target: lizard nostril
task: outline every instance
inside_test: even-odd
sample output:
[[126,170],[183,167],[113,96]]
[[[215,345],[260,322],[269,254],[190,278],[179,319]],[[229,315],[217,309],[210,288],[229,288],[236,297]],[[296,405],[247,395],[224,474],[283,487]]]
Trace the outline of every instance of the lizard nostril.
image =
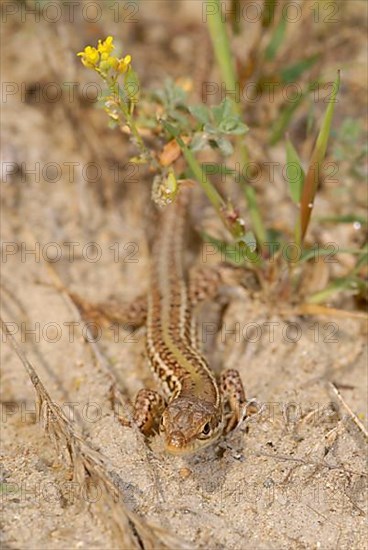
[[178,431],[173,431],[170,435],[167,440],[167,446],[173,448],[180,448],[184,446],[185,442],[185,438],[182,432]]

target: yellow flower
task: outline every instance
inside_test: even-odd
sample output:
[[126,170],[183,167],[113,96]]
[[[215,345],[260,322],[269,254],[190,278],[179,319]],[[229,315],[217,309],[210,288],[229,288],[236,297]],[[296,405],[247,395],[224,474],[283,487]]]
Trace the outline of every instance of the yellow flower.
[[107,54],[102,54],[101,59],[100,66],[99,66],[101,71],[105,73],[107,73],[108,72],[111,67],[115,70],[116,70],[118,64],[118,60],[116,57],[110,56]]
[[102,43],[100,39],[98,42],[98,52],[102,54],[106,53],[110,54],[115,47],[113,44],[113,38],[112,36],[108,36]]
[[128,71],[131,61],[131,55],[126,55],[124,58],[118,59],[118,64],[116,68],[117,72],[122,73],[124,73]]
[[96,68],[97,64],[99,63],[100,55],[96,48],[89,46],[88,46],[81,52],[77,53],[77,56],[81,56],[82,58],[81,60],[84,65],[89,68]]
[[77,54],[81,59],[82,63],[88,68],[92,68],[98,72],[106,79],[111,68],[117,73],[123,74],[127,72],[131,62],[131,56],[127,55],[123,58],[120,59],[110,55],[115,46],[113,44],[113,36],[108,36],[104,41],[98,40],[98,44],[97,48],[90,46],[86,46],[85,49]]

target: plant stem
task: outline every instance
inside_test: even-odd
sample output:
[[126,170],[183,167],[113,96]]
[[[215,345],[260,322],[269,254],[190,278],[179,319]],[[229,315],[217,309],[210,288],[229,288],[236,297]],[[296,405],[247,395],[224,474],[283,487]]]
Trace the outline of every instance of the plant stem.
[[[216,0],[211,3],[215,8],[214,13],[208,15],[208,26],[216,59],[220,69],[221,75],[225,83],[226,89],[230,91],[235,91],[237,81],[228,38],[225,25],[222,19],[221,4],[220,0]],[[239,113],[239,104],[234,103],[234,107]]]
[[[238,102],[236,99],[232,102],[234,113],[238,115],[242,118],[242,112],[240,98],[240,90],[238,94],[239,84],[236,73],[227,32],[222,16],[221,6],[222,2],[215,0],[211,3],[215,9],[213,13],[209,14],[207,19],[210,36],[217,63],[220,69],[221,77],[225,84],[225,88],[228,93],[232,92],[236,97],[239,96]],[[248,151],[243,141],[241,136],[237,136],[237,144],[244,166],[248,165],[249,159]]]
[[[208,27],[216,59],[220,70],[221,76],[225,84],[226,90],[235,94],[235,99],[238,95],[238,100],[232,101],[234,113],[242,119],[243,117],[242,108],[240,100],[240,88],[236,73],[226,28],[224,21],[222,17],[221,6],[222,2],[215,0],[211,3],[214,7],[214,12],[208,15]],[[247,202],[251,215],[253,228],[255,232],[259,246],[263,249],[266,238],[266,233],[253,189],[242,175],[241,180],[244,190]],[[242,172],[246,169],[249,163],[249,155],[248,150],[243,140],[242,136],[237,136],[236,144],[240,157],[243,168]]]
[[193,153],[186,145],[182,139],[177,135],[175,138],[182,151],[185,158],[196,179],[201,186],[210,201],[227,229],[231,232],[232,235],[236,240],[244,235],[244,224],[237,214],[233,217],[228,216],[229,212],[235,213],[235,210],[228,204],[225,201],[207,177],[202,167],[198,162]]
[[136,145],[140,149],[142,154],[150,163],[155,169],[159,168],[159,164],[152,154],[152,153],[146,146],[137,128],[135,121],[133,117],[130,113],[124,113],[128,127],[129,127],[135,140]]
[[226,206],[224,200],[210,181],[206,176],[202,168],[198,162],[190,149],[182,142],[182,145],[179,141],[180,138],[176,138],[183,152],[185,158],[196,179],[199,183],[210,201],[218,213],[222,212]]

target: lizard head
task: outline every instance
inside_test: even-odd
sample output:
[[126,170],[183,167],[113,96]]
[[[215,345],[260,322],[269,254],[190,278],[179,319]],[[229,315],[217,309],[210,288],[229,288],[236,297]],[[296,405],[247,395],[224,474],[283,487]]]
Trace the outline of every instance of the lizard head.
[[189,454],[194,452],[209,445],[221,434],[223,426],[221,413],[210,403],[197,398],[179,397],[170,403],[162,414],[160,425],[160,433],[163,437],[166,451],[171,454],[180,455]]

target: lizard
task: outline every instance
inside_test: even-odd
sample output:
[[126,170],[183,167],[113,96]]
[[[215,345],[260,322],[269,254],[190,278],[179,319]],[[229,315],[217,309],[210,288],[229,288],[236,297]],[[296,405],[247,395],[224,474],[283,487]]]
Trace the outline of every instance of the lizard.
[[[159,431],[163,439],[166,451],[172,454],[190,454],[215,442],[221,434],[234,428],[242,419],[246,402],[244,388],[238,371],[232,368],[225,371],[218,382],[198,346],[196,321],[193,312],[195,302],[199,300],[198,287],[190,292],[187,285],[183,263],[183,244],[186,225],[185,221],[190,194],[189,189],[182,189],[174,203],[166,206],[162,219],[159,235],[153,247],[149,289],[148,293],[146,325],[147,329],[146,342],[147,357],[156,379],[161,386],[166,397],[166,403],[159,393],[152,390],[144,389],[140,390],[136,399],[134,419],[140,429],[145,433],[149,433],[154,423],[154,417],[160,415]],[[230,405],[231,415],[227,421],[224,404]]]
[[193,313],[196,305],[205,299],[214,295],[221,284],[220,270],[207,269],[198,270],[188,287],[183,259],[186,220],[191,192],[189,188],[181,188],[174,202],[164,207],[151,256],[150,281],[148,295],[139,297],[127,308],[110,304],[90,305],[73,292],[67,292],[86,317],[90,318],[129,322],[136,325],[146,324],[146,351],[149,364],[155,377],[164,392],[165,400],[158,391],[144,388],[139,391],[135,399],[133,421],[147,437],[153,432],[159,418],[159,432],[167,452],[176,455],[191,454],[217,441],[220,436],[229,432],[240,424],[246,414],[246,401],[244,388],[238,371],[234,369],[225,370],[218,381],[201,352],[197,334],[196,320]]

